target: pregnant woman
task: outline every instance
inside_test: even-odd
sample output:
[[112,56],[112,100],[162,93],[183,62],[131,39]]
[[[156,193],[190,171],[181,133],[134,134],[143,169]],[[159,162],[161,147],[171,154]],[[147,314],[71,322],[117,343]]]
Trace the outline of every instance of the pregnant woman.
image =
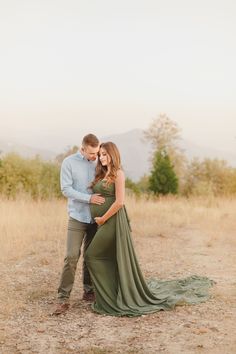
[[192,276],[184,279],[167,281],[159,280],[153,280],[148,283],[144,279],[138,264],[131,238],[131,231],[128,216],[124,205],[125,189],[125,178],[124,173],[121,168],[120,155],[118,150],[115,144],[111,142],[101,144],[95,178],[92,184],[94,193],[98,193],[105,197],[105,203],[101,205],[91,205],[91,212],[98,226],[98,230],[86,252],[85,258],[92,280],[95,292],[96,300],[92,306],[95,311],[101,314],[120,316],[137,316],[163,310],[167,310],[172,309],[175,305],[190,304],[195,304],[207,300],[209,296],[208,291],[213,283],[209,278],[198,276]]

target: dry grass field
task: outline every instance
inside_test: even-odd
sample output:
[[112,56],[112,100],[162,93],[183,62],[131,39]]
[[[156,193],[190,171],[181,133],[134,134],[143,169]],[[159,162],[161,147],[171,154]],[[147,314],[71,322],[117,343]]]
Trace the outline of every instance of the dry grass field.
[[236,343],[236,199],[222,198],[198,198],[188,199],[164,198],[158,201],[127,199],[127,207],[131,221],[135,246],[142,270],[146,277],[157,277],[163,279],[179,278],[193,274],[206,275],[217,282],[211,292],[212,296],[208,302],[194,306],[181,306],[172,311],[156,313],[135,318],[118,318],[93,314],[89,304],[80,300],[82,295],[81,280],[81,259],[78,265],[77,276],[71,298],[71,308],[65,316],[59,317],[51,316],[56,300],[56,291],[62,267],[65,248],[67,216],[65,200],[35,202],[24,197],[14,201],[0,199],[0,254],[1,276],[0,301],[0,354],[37,353],[69,353],[92,354],[121,353],[169,353],[174,354],[183,353],[226,354],[235,353]]

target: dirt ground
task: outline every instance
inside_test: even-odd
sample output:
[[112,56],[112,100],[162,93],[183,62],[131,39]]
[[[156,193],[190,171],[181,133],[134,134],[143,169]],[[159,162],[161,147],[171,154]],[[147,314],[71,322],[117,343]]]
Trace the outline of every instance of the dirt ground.
[[9,261],[1,263],[0,318],[0,353],[4,354],[33,353],[75,353],[88,354],[123,353],[200,353],[225,354],[236,353],[236,257],[235,248],[232,243],[222,240],[217,240],[212,243],[206,242],[206,236],[197,227],[178,229],[170,235],[158,234],[146,238],[142,237],[134,238],[134,242],[142,270],[146,277],[154,276],[164,279],[183,277],[192,274],[206,275],[217,282],[211,292],[212,296],[208,302],[193,306],[181,306],[172,311],[157,313],[134,318],[119,318],[99,315],[92,312],[89,304],[81,300],[82,293],[81,282],[81,260],[78,267],[75,285],[71,297],[71,307],[67,314],[59,317],[51,316],[56,300],[56,289],[58,284],[63,259],[58,267],[58,251],[57,247],[61,247],[60,254],[64,254],[64,246],[58,246],[55,241],[39,241],[35,246],[36,252],[32,252],[19,261],[13,258]]

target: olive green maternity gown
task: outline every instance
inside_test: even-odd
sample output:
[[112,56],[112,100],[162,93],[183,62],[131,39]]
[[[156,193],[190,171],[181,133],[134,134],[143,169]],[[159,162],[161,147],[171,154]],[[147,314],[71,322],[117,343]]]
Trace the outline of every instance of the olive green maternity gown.
[[[208,291],[213,283],[209,278],[197,276],[192,276],[184,279],[165,281],[154,279],[147,282],[144,279],[138,264],[131,238],[131,232],[125,207],[122,207],[117,213],[100,226],[93,240],[87,250],[85,257],[92,279],[95,291],[96,300],[93,306],[94,311],[103,314],[118,316],[137,316],[163,310],[167,310],[172,309],[175,305],[190,304],[196,304],[205,301],[209,296]],[[94,192],[99,193],[105,197],[105,203],[102,205],[91,205],[91,212],[93,217],[105,215],[104,214],[115,200],[115,185],[111,184],[107,187],[104,181],[99,181],[94,187]]]

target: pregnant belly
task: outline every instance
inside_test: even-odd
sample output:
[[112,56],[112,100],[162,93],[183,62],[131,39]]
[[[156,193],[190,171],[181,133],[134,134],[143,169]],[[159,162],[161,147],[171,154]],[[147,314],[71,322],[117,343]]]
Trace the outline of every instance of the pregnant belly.
[[110,207],[114,202],[114,198],[106,198],[104,203],[100,205],[92,204],[90,204],[90,209],[92,217],[99,217],[104,215],[105,213]]

